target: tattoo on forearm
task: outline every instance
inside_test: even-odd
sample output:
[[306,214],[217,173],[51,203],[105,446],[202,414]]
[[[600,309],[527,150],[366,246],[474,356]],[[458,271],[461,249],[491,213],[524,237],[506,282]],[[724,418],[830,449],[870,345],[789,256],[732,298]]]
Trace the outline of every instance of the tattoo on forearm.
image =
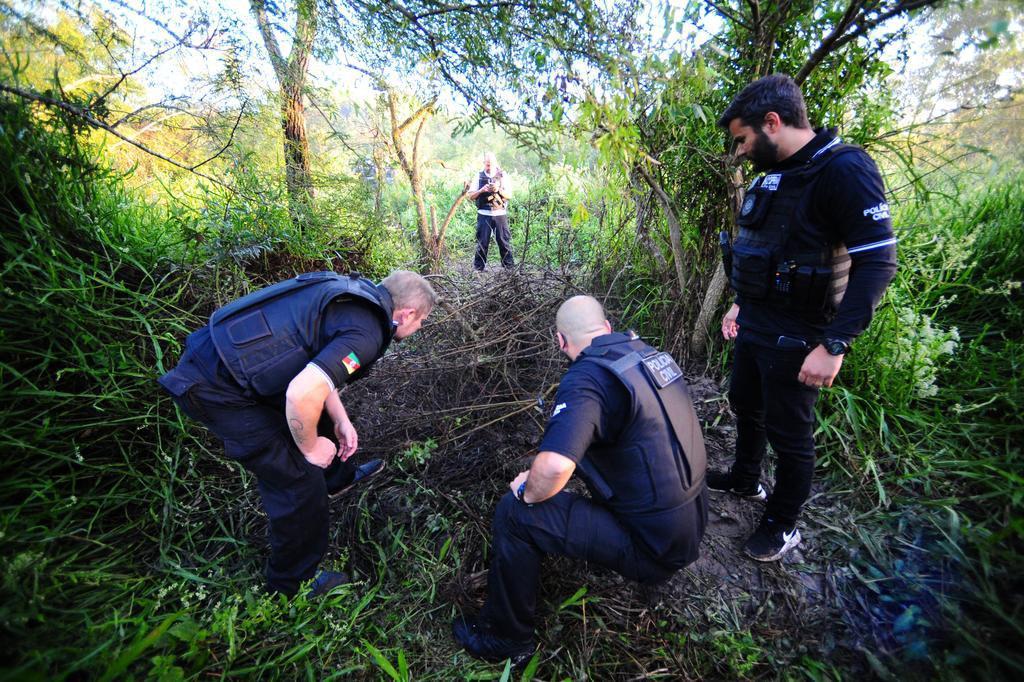
[[289,421],[289,427],[294,440],[298,444],[302,444],[305,440],[304,427],[301,421],[296,418],[291,418]]

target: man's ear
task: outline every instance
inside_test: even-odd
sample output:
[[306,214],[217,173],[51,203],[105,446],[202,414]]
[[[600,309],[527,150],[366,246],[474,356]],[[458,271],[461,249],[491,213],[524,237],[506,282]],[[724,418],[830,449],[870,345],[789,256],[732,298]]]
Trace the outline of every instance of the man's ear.
[[609,321],[606,319],[604,322],[604,326],[606,330],[607,333],[612,333],[612,327]]
[[567,343],[564,336],[558,331],[556,331],[556,338],[558,345],[559,349],[564,351]]
[[776,133],[783,124],[781,118],[777,112],[770,111],[765,114],[763,127],[772,133]]

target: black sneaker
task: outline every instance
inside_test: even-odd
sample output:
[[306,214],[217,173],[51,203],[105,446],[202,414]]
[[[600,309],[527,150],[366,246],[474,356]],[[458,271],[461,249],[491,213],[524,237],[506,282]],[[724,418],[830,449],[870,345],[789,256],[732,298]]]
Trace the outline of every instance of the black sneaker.
[[361,465],[356,468],[354,477],[349,483],[334,490],[328,490],[329,498],[334,499],[344,494],[356,486],[368,482],[366,481],[384,470],[386,466],[386,461],[379,459],[373,459]]
[[767,498],[766,492],[762,485],[758,482],[747,488],[741,489],[734,486],[732,472],[712,471],[706,472],[706,482],[708,489],[713,491],[728,492],[734,495],[748,499],[763,501]]
[[795,527],[777,522],[768,517],[764,517],[755,531],[747,541],[744,547],[745,553],[755,560],[765,562],[776,561],[799,544],[801,540],[799,530]]
[[313,598],[325,595],[336,587],[347,584],[352,580],[347,573],[322,570],[316,574],[306,598]]
[[513,666],[521,665],[531,657],[536,649],[536,643],[531,639],[520,640],[501,637],[487,631],[477,618],[461,616],[454,619],[452,625],[452,630],[454,638],[459,645],[473,657],[494,663],[510,659]]

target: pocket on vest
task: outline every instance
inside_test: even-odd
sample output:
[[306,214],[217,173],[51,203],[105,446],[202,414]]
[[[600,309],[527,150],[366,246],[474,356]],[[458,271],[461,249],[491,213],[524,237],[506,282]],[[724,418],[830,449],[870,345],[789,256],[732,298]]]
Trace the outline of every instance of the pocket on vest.
[[824,311],[829,301],[829,293],[832,276],[832,271],[830,267],[805,265],[797,268],[794,273],[793,284],[793,305],[802,310],[811,312]]
[[229,339],[235,346],[242,346],[270,336],[272,332],[262,310],[256,310],[228,322],[226,331]]
[[759,300],[767,297],[770,289],[770,285],[774,271],[772,252],[768,247],[752,246],[738,241],[733,247],[731,283],[735,291],[744,297],[753,300]]
[[295,376],[302,371],[309,361],[309,356],[303,347],[291,347],[285,352],[253,368],[248,371],[250,385],[259,395],[270,396],[284,391]]

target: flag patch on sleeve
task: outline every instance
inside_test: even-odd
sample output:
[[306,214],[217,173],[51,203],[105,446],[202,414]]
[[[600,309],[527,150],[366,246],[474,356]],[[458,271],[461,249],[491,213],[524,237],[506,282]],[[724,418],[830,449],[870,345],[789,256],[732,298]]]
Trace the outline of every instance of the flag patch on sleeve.
[[359,359],[355,353],[352,352],[342,359],[342,361],[349,375],[353,374],[360,368],[361,364]]

